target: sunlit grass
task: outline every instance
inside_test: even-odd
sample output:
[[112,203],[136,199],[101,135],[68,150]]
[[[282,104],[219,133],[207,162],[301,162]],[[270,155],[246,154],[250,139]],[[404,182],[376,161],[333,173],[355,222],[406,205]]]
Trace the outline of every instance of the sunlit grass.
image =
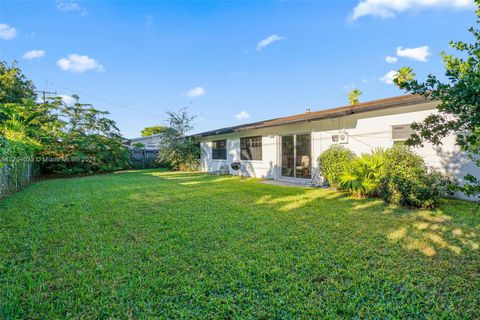
[[0,318],[239,318],[460,318],[480,318],[480,216],[471,214],[472,203],[449,200],[436,211],[416,211],[385,206],[379,199],[356,199],[328,190],[266,185],[259,180],[191,173],[145,170],[72,179],[40,181],[0,202]]

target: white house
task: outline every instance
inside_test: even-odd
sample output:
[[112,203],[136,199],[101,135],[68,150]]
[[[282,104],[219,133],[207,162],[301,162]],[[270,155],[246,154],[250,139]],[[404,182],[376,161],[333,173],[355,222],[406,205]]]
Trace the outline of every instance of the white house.
[[129,139],[123,140],[123,144],[128,147],[134,147],[137,145],[143,145],[142,149],[143,148],[144,148],[148,150],[157,150],[161,148],[163,133],[158,133],[160,134],[156,134],[148,136]]
[[[436,103],[421,96],[406,95],[362,103],[355,105],[305,113],[205,132],[195,135],[202,149],[201,162],[201,170],[207,172],[217,171],[228,166],[231,173],[234,173],[230,166],[232,162],[241,162],[240,174],[247,176],[304,183],[318,178],[316,158],[332,144],[342,144],[356,153],[368,152],[377,147],[389,147],[396,143],[405,141],[411,134],[410,123],[421,121],[431,114],[436,112]],[[480,176],[479,170],[464,154],[460,153],[455,143],[455,138],[452,136],[444,139],[442,147],[435,147],[426,143],[424,147],[414,149],[425,159],[428,165],[451,173],[460,180],[468,172]]]

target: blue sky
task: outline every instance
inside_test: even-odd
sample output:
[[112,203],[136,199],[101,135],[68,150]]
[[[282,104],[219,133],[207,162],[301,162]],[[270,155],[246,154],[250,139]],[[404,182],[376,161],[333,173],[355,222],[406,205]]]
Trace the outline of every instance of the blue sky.
[[0,7],[0,59],[11,62],[16,59],[26,75],[33,80],[39,90],[55,91],[63,95],[79,94],[84,102],[92,103],[100,109],[109,111],[126,137],[137,137],[142,127],[164,123],[164,110],[177,110],[184,106],[197,116],[195,132],[304,112],[306,108],[317,110],[348,104],[348,91],[355,87],[362,90],[361,102],[402,94],[388,81],[387,72],[406,66],[412,66],[421,80],[427,73],[442,74],[442,64],[438,54],[443,50],[451,51],[447,45],[450,40],[471,40],[467,29],[475,23],[474,8],[470,0],[262,1],[198,1],[37,1],[3,1]]

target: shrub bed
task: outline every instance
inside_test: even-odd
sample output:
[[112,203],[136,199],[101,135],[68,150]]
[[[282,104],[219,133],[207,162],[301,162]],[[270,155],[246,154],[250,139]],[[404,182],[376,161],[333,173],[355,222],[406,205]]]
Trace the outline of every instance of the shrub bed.
[[386,203],[404,207],[431,208],[437,206],[441,198],[452,194],[450,187],[456,183],[452,177],[435,169],[429,169],[422,158],[405,145],[396,145],[386,150],[378,149],[368,154],[363,154],[359,157],[355,156],[353,152],[341,146],[332,146],[319,156],[318,161],[321,174],[331,187],[349,192],[352,196],[363,197],[381,196]]

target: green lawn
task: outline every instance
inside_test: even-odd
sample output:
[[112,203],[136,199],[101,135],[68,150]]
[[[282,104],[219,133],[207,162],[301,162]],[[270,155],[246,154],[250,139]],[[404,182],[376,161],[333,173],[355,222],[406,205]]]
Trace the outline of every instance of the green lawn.
[[147,170],[69,179],[50,180],[38,182],[0,202],[0,318],[181,318],[363,318],[480,318],[480,215],[471,215],[472,204],[460,201],[448,201],[438,211],[417,211],[385,207],[381,200],[359,200],[328,190],[271,186],[254,179]]

